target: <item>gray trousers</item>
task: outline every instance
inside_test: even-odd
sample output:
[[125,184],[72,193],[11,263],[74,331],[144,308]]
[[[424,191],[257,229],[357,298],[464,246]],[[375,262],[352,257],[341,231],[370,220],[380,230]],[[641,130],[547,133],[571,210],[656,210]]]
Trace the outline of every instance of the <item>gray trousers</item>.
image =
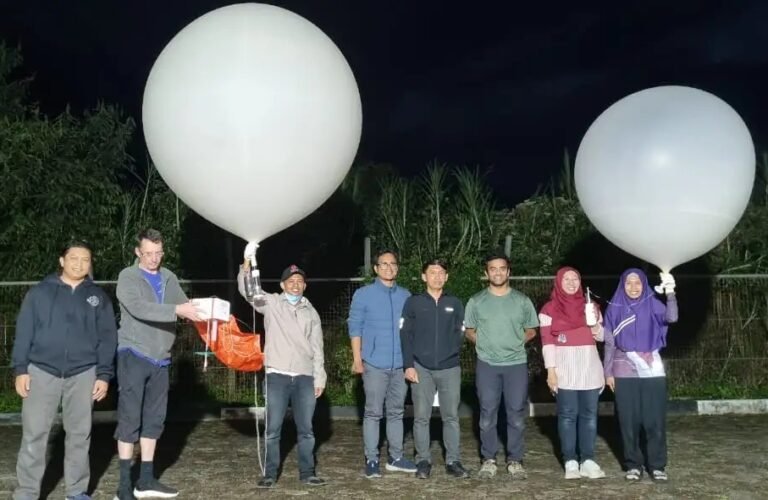
[[36,500],[40,497],[41,482],[46,468],[46,453],[50,431],[61,401],[63,426],[66,434],[65,443],[64,476],[67,496],[73,496],[87,491],[90,478],[89,455],[93,403],[92,394],[96,378],[95,367],[77,375],[67,378],[58,378],[30,364],[28,370],[30,377],[30,389],[28,397],[22,401],[22,439],[17,461],[17,475],[18,485],[13,494],[13,500]]
[[380,422],[386,406],[386,432],[389,449],[389,456],[393,459],[400,459],[403,455],[403,426],[404,406],[407,390],[403,369],[381,369],[365,363],[362,377],[365,391],[365,405],[363,425],[364,444],[366,460],[379,461]]
[[430,439],[430,421],[435,392],[438,391],[440,413],[443,425],[443,441],[446,451],[445,463],[449,464],[460,460],[460,431],[458,415],[460,400],[461,378],[461,370],[459,366],[442,370],[430,370],[415,362],[415,367],[420,383],[411,384],[411,390],[414,413],[414,424],[413,431],[417,462],[426,461],[431,463]]

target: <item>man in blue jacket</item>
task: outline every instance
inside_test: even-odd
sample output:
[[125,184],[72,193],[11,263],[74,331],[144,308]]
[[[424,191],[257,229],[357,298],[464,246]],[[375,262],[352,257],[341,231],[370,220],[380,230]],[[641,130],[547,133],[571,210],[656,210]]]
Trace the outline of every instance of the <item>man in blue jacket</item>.
[[426,285],[425,292],[408,298],[403,308],[401,334],[405,378],[410,381],[414,411],[414,439],[416,451],[417,469],[416,478],[427,479],[431,473],[430,431],[429,426],[434,398],[437,390],[443,429],[443,440],[446,452],[446,474],[458,478],[466,478],[469,474],[460,461],[460,431],[458,415],[461,384],[460,353],[464,338],[463,329],[464,310],[461,300],[443,290],[448,277],[447,264],[443,259],[432,259],[422,266],[422,279]]
[[63,426],[66,433],[64,475],[67,500],[89,500],[87,490],[90,478],[89,457],[93,402],[102,400],[107,394],[108,384],[114,373],[114,359],[117,340],[117,331],[112,303],[104,291],[90,280],[92,251],[85,242],[75,241],[66,246],[59,259],[60,273],[50,275],[29,290],[24,299],[16,322],[16,332],[12,355],[16,391],[22,398],[22,440],[17,459],[18,486],[13,493],[14,500],[39,499],[42,480],[46,465],[46,452],[49,434],[61,403]]
[[387,471],[416,472],[416,466],[403,455],[403,416],[407,388],[404,377],[402,354],[399,333],[399,324],[403,305],[410,294],[408,290],[397,285],[398,261],[396,253],[391,250],[383,250],[376,255],[373,268],[377,276],[375,282],[363,287],[355,292],[350,308],[348,323],[353,355],[352,371],[362,375],[366,400],[363,427],[366,466],[365,473],[368,478],[381,477],[379,459],[380,421],[386,405],[386,431],[389,448],[389,456],[386,466]]

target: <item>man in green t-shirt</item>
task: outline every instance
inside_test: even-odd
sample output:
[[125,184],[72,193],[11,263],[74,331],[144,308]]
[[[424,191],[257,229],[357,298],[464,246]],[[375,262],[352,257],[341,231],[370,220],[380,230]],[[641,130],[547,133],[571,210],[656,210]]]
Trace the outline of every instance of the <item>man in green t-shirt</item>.
[[466,337],[475,344],[477,356],[476,371],[476,384],[480,410],[480,430],[482,465],[478,477],[491,478],[497,473],[496,456],[498,449],[497,420],[500,401],[503,393],[507,420],[507,443],[506,450],[507,470],[515,480],[527,478],[522,462],[524,453],[524,435],[528,393],[528,371],[525,344],[535,337],[539,319],[530,298],[509,286],[510,260],[504,255],[491,255],[485,259],[485,273],[490,286],[476,294],[467,303],[464,320]]

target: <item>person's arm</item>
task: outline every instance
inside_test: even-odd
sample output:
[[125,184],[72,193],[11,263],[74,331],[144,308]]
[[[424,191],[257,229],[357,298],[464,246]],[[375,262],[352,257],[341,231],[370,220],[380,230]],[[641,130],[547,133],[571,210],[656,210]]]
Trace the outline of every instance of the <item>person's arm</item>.
[[12,365],[15,376],[27,375],[29,362],[29,354],[34,337],[34,326],[35,322],[34,315],[35,304],[34,289],[32,289],[26,293],[16,320],[16,327],[13,347],[12,352]]
[[324,367],[324,344],[321,324],[321,320],[316,310],[313,307],[311,312],[312,320],[310,335],[310,343],[313,356],[313,372],[315,392],[315,397],[319,397],[325,389],[327,377]]
[[477,335],[476,326],[477,326],[475,310],[476,308],[474,299],[470,298],[468,302],[465,310],[464,321],[464,325],[465,329],[464,333],[466,337],[472,344],[476,344],[477,340]]
[[414,367],[413,351],[414,333],[414,319],[412,309],[412,299],[410,298],[406,300],[404,305],[401,320],[400,331],[401,345],[403,360],[403,365],[405,369],[412,368]]
[[347,320],[352,352],[352,369],[353,373],[362,374],[364,369],[361,352],[362,350],[362,334],[364,326],[365,310],[365,306],[361,289],[355,292],[351,303],[348,321]]
[[[597,312],[598,322],[593,326],[591,328],[592,333],[593,337],[596,341],[600,342],[604,341],[604,328],[603,324],[604,320],[601,312],[598,307]],[[597,305],[594,306],[597,308]]]
[[675,293],[670,293],[666,295],[667,299],[664,317],[664,321],[668,324],[672,324],[677,322],[679,318],[678,304]]
[[106,294],[102,294],[101,299],[103,301],[97,311],[97,321],[96,321],[98,341],[97,350],[97,358],[98,360],[96,373],[97,379],[108,383],[114,376],[114,363],[117,344],[117,330],[113,306]]
[[465,329],[464,324],[465,314],[464,307],[460,300],[457,298],[455,302],[454,311],[454,318],[455,324],[454,326],[456,334],[457,342],[457,347],[460,352],[465,336]]
[[116,291],[116,295],[119,302],[128,312],[132,316],[138,319],[149,322],[175,322],[177,315],[177,305],[173,304],[163,304],[148,300],[142,299],[139,292],[140,278],[133,276],[127,272],[123,272],[119,275]]
[[244,283],[244,275],[247,269],[242,266],[240,266],[237,278],[238,290],[242,297],[258,312],[264,315],[270,302],[270,298],[271,294],[265,294],[251,302],[247,300]]
[[554,335],[552,333],[552,318],[548,313],[546,306],[538,316],[540,332],[540,337],[542,345],[542,354],[547,375],[546,381],[551,393],[556,394],[558,390],[558,382],[556,360],[556,353],[557,348]]
[[615,343],[615,337],[613,333],[614,326],[611,315],[607,313],[604,319],[604,361],[603,359],[604,374],[607,386],[614,391],[615,383],[613,368],[613,364],[615,357],[616,346]]
[[524,340],[526,343],[532,340],[536,335],[536,330],[539,326],[539,322],[537,313],[535,307],[530,299],[526,298],[526,305],[527,319],[524,325]]

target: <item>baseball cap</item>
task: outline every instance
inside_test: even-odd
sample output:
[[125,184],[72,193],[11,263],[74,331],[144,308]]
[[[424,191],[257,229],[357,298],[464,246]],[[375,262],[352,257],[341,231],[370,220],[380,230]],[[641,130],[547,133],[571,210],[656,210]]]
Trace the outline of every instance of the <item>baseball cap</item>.
[[298,274],[305,278],[306,278],[306,273],[296,265],[291,265],[282,272],[281,277],[281,282],[287,280],[293,275]]

